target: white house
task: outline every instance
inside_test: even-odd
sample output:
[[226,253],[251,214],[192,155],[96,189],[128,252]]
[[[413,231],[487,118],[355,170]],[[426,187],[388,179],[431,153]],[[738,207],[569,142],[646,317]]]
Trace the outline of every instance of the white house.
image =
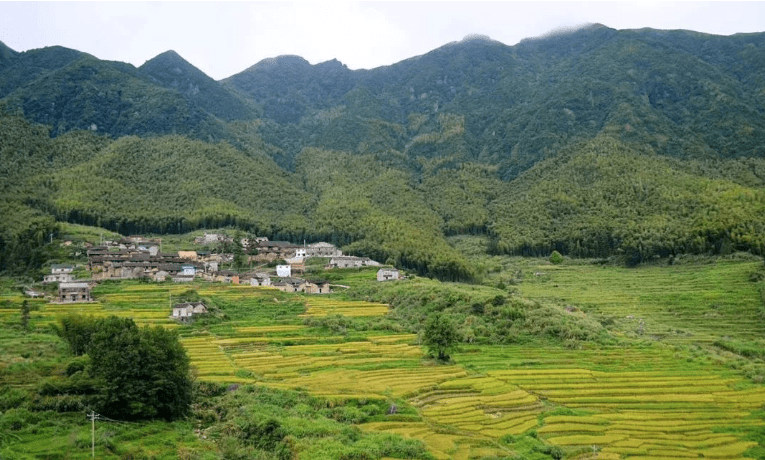
[[55,264],[51,265],[51,274],[57,275],[55,274],[72,273],[74,270],[74,266],[66,264]]
[[57,282],[61,283],[72,282],[74,279],[72,274],[68,273],[61,273],[59,274],[53,274],[45,275],[43,281],[44,284]]
[[291,277],[291,266],[289,265],[278,265],[276,266],[277,276],[280,277]]
[[185,276],[195,276],[196,274],[196,267],[193,265],[182,265],[182,273],[180,273],[180,275]]
[[398,280],[400,277],[399,271],[394,268],[383,268],[377,271],[377,281],[381,281]]
[[169,318],[182,321],[187,321],[194,315],[202,314],[203,313],[207,313],[207,310],[205,306],[202,302],[185,302],[187,303],[176,304],[173,308],[172,316]]
[[73,282],[73,277],[72,273],[74,270],[74,266],[70,265],[62,264],[52,264],[50,270],[51,268],[51,273],[49,275],[45,275],[44,278],[43,283],[64,282]]

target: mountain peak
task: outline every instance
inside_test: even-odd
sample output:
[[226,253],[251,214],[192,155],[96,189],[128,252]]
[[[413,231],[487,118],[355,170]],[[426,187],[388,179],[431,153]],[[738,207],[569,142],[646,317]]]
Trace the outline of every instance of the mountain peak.
[[491,43],[496,41],[491,39],[489,36],[480,34],[469,34],[462,39],[460,43],[478,42],[482,42]]
[[0,40],[0,65],[4,64],[18,54],[18,53],[6,45]]
[[145,62],[139,69],[143,69],[145,70],[154,68],[158,66],[165,67],[171,65],[196,68],[176,52],[173,50],[168,50]]
[[305,59],[300,56],[294,55],[282,55],[272,58],[267,58],[260,61],[246,70],[245,72],[252,70],[263,70],[275,67],[289,66],[290,67],[309,67],[310,63]]
[[197,91],[200,84],[208,84],[212,79],[180,56],[173,49],[160,54],[148,61],[138,68],[139,72],[147,76],[154,82],[166,87],[176,89],[183,92],[190,91]]

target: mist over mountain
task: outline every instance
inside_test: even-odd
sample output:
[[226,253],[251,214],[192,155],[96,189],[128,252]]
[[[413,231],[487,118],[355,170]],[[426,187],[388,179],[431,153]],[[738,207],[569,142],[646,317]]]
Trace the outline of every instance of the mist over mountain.
[[4,180],[13,180],[17,205],[62,220],[100,225],[123,232],[180,232],[211,225],[233,225],[272,237],[332,241],[356,252],[446,278],[471,278],[477,274],[446,242],[445,236],[472,232],[488,236],[493,251],[515,254],[544,254],[554,250],[582,257],[626,257],[631,263],[674,254],[742,250],[765,253],[765,219],[762,196],[765,174],[765,33],[716,36],[689,31],[617,30],[596,24],[569,31],[558,31],[511,46],[475,35],[386,67],[352,71],[336,59],[314,65],[295,55],[266,59],[222,81],[213,80],[171,50],[137,68],[59,47],[17,53],[0,43],[0,103],[5,114],[0,144],[4,165],[36,164],[17,175],[6,165]]

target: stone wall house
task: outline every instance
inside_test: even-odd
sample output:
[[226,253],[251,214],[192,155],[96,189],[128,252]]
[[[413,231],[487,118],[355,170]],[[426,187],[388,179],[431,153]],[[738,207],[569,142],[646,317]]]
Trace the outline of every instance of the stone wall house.
[[377,281],[382,281],[397,280],[400,278],[400,274],[398,270],[394,268],[383,268],[377,271]]
[[242,283],[246,284],[250,284],[252,286],[259,286],[266,287],[271,286],[271,279],[269,275],[265,273],[255,273],[253,274],[243,275],[241,278]]
[[203,262],[204,267],[204,271],[208,273],[213,273],[218,271],[219,267],[219,262],[217,261],[205,261],[207,262]]
[[304,288],[304,292],[311,294],[327,294],[331,292],[330,286],[328,281],[306,281]]
[[241,238],[240,242],[242,246],[245,251],[256,248],[260,243],[269,241],[267,237],[256,237],[254,238]]
[[320,242],[306,246],[306,257],[325,257],[330,258],[343,256],[342,251],[332,244],[324,242]]
[[272,283],[272,287],[274,287],[282,291],[287,292],[305,292],[306,281],[298,278],[286,277],[277,282]]
[[90,290],[90,285],[86,282],[66,282],[59,284],[58,297],[59,302],[64,302],[68,303],[75,302],[87,302],[91,301]]
[[99,248],[88,251],[92,279],[128,279],[146,277],[153,277],[159,271],[165,270],[170,275],[176,275],[183,270],[181,265],[190,265],[197,269],[202,267],[201,263],[188,261],[178,257],[177,253],[168,254],[164,253],[153,254],[141,251],[137,252],[129,249],[114,251],[106,251]]
[[300,247],[289,242],[277,241],[264,241],[257,244],[258,254],[255,259],[259,261],[264,260],[268,260],[268,256],[272,254],[276,256],[271,259],[271,261],[282,258],[292,257]]
[[187,322],[195,315],[203,314],[208,312],[206,306],[201,302],[188,302],[184,303],[173,305],[173,310],[170,318],[178,321]]
[[[290,268],[291,273],[305,273],[305,260],[300,257],[293,257],[295,258],[285,259]],[[291,276],[290,274],[285,276]]]
[[161,241],[154,239],[147,239],[139,235],[134,235],[121,239],[118,243],[120,248],[135,252],[145,252],[156,256],[159,252]]
[[330,261],[326,268],[358,268],[366,266],[380,266],[381,264],[366,257],[341,256],[339,257],[333,257]]
[[220,271],[216,273],[215,281],[236,284],[240,284],[240,275],[237,273],[232,271],[224,270],[225,271]]

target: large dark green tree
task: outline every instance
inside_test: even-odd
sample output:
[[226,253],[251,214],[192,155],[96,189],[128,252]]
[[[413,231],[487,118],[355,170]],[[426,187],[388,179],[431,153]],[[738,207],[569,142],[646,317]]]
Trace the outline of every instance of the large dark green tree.
[[431,355],[433,355],[440,361],[448,361],[450,357],[449,353],[453,351],[460,339],[455,325],[449,318],[439,313],[435,313],[429,317],[423,330],[423,342],[428,349]]
[[192,384],[189,360],[175,333],[159,327],[138,328],[131,318],[110,317],[95,322],[87,349],[90,360],[90,372],[101,391],[95,402],[98,411],[109,417],[126,420],[159,418],[171,420],[188,414],[192,398]]

